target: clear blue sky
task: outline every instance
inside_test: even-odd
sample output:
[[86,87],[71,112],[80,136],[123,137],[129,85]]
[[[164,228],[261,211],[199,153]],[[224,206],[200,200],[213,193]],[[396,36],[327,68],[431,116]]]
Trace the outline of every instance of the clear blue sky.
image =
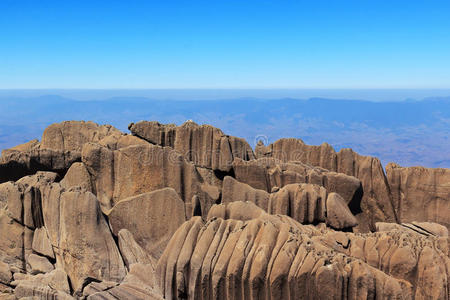
[[288,88],[450,88],[450,1],[382,1],[378,0],[366,1],[292,1],[288,0],[268,1],[259,0],[157,1],[90,1],[0,0],[0,88]]

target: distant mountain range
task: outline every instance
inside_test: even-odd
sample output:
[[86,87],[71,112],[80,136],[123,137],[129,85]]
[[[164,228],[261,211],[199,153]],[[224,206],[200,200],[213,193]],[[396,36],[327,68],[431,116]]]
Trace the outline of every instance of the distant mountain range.
[[282,137],[291,137],[300,138],[309,144],[329,143],[337,150],[344,148],[352,148],[360,154],[378,156],[384,164],[393,161],[403,166],[420,165],[430,167],[450,167],[450,98],[430,98],[419,101],[374,102],[351,100],[335,100],[319,98],[312,98],[308,100],[286,99],[261,100],[248,98],[224,100],[188,100],[184,101],[168,100],[154,100],[146,98],[122,97],[91,101],[81,101],[55,96],[39,96],[41,97],[22,98],[0,97],[0,149],[5,149],[41,136],[43,129],[52,123],[68,120],[90,120],[100,123],[109,123],[126,132],[129,123],[141,120],[157,120],[161,122],[180,124],[189,119],[201,124],[207,123],[222,129],[225,133],[245,138],[253,147],[259,138],[268,144]]

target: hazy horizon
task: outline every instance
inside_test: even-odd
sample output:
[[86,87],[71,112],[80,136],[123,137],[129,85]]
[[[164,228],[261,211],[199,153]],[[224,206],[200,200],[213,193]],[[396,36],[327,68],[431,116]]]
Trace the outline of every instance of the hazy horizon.
[[156,100],[225,100],[241,98],[268,99],[275,99],[290,98],[306,100],[312,98],[343,99],[348,100],[379,101],[389,101],[422,100],[430,98],[450,97],[450,89],[345,89],[302,89],[298,88],[286,89],[236,89],[232,88],[210,89],[195,88],[187,89],[111,89],[86,89],[81,88],[77,89],[0,89],[0,100],[5,98],[22,97],[22,98],[48,96],[52,95],[77,100],[106,100],[110,98],[121,97],[141,97]]

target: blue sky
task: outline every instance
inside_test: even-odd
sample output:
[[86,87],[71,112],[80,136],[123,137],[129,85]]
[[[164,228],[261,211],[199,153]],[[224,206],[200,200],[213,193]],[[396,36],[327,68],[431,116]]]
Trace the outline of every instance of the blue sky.
[[44,1],[0,0],[0,88],[266,88],[450,88],[450,1],[364,1],[294,1],[286,0],[270,1],[234,0],[184,1]]

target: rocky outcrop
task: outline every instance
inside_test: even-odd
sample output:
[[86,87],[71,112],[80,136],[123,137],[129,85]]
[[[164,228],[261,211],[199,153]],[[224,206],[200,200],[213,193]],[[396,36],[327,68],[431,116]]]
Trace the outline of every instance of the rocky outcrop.
[[297,183],[307,183],[316,184],[325,187],[329,193],[335,192],[342,196],[347,203],[354,202],[358,205],[361,200],[362,194],[361,182],[357,178],[340,173],[332,172],[319,167],[315,167],[301,162],[292,162],[286,163],[274,158],[260,158],[255,160],[247,161],[236,159],[233,162],[233,168],[236,179],[241,182],[246,183],[255,188],[271,192],[273,188],[281,188],[288,184]]
[[194,196],[198,197],[202,213],[206,216],[208,210],[218,199],[219,194],[216,187],[210,185],[203,180],[193,163],[186,161],[182,155],[168,147],[163,147],[149,144],[129,146],[118,150],[111,150],[98,144],[88,143],[83,147],[82,158],[83,162],[87,167],[93,181],[95,190],[103,211],[106,212],[121,200],[144,193],[167,187],[173,188],[185,203],[187,215],[189,218],[195,204],[191,203]]
[[15,181],[24,176],[34,174],[38,171],[52,171],[63,175],[71,165],[73,163],[80,160],[81,156],[81,150],[84,144],[88,142],[97,142],[109,135],[121,132],[109,125],[99,125],[93,122],[75,121],[67,121],[65,122],[52,124],[44,131],[41,142],[34,140],[28,143],[9,149],[3,150],[0,159],[0,182],[4,182],[10,180]]
[[102,214],[97,199],[92,193],[74,190],[62,193],[60,199],[59,242],[56,246],[58,250],[58,261],[67,273],[72,284],[73,289],[76,291],[81,289],[86,279],[90,278],[94,278],[98,280],[103,280],[119,282],[125,277],[126,273],[124,263],[112,236],[105,218]]
[[308,146],[296,139],[283,139],[267,147],[259,143],[255,149],[257,160],[245,141],[224,134],[214,127],[188,122],[180,126],[143,122],[130,125],[133,135],[124,134],[110,126],[102,126],[89,122],[65,122],[48,127],[40,143],[36,140],[4,151],[0,161],[0,225],[0,299],[345,299],[450,299],[449,288],[450,267],[447,212],[450,195],[447,190],[448,175],[445,169],[403,168],[393,164],[387,167],[387,178],[377,159],[361,156],[346,148],[337,153],[328,145]]
[[112,231],[117,236],[122,229],[127,229],[132,235],[138,244],[156,259],[160,257],[172,235],[182,223],[186,220],[185,205],[173,188],[165,188],[125,199],[118,202],[107,214]]
[[269,213],[286,215],[303,224],[316,224],[321,222],[325,222],[332,227],[336,229],[347,229],[356,226],[358,223],[345,202],[339,194],[335,193],[327,193],[326,188],[313,184],[289,184],[280,189],[275,191],[270,194],[262,190],[255,189],[228,176],[224,178],[223,186],[222,203],[227,204],[236,201],[250,201]]
[[405,168],[393,163],[389,163],[386,168],[387,178],[391,189],[394,205],[400,222],[425,221],[437,222],[450,228],[450,169],[435,169],[419,167],[409,167]]
[[[348,299],[377,297],[383,299],[402,299],[427,297],[431,299],[448,299],[446,282],[449,273],[445,266],[449,259],[440,250],[435,248],[433,240],[423,241],[417,244],[418,240],[405,235],[385,234],[373,234],[365,236],[327,231],[322,231],[293,222],[286,222],[276,216],[260,215],[260,217],[245,221],[232,219],[212,218],[205,223],[199,218],[194,218],[186,222],[176,232],[158,263],[157,274],[162,292],[166,299],[184,298],[193,299]],[[423,272],[431,273],[423,264],[422,257],[429,257],[433,270],[435,275],[417,280],[414,275]],[[434,290],[424,288],[432,282],[437,284]],[[368,243],[366,247],[360,248],[365,238]]]
[[341,173],[358,178],[361,181],[363,194],[361,202],[362,214],[357,216],[361,224],[367,224],[368,228],[360,228],[364,231],[370,229],[374,230],[375,222],[397,222],[398,218],[394,208],[394,204],[389,185],[387,179],[380,161],[376,158],[368,156],[362,156],[354,152],[350,149],[343,149],[337,153],[334,150],[330,145],[325,143],[319,146],[314,146],[306,145],[301,139],[281,139],[266,147],[264,151],[260,150],[263,156],[275,158],[284,162],[291,162],[296,161],[320,167],[330,171]]
[[152,144],[170,147],[198,166],[226,172],[230,171],[232,164],[234,158],[240,158],[244,160],[249,160],[254,159],[253,151],[244,139],[226,135],[219,129],[208,125],[198,125],[190,120],[180,126],[176,126],[172,124],[164,125],[157,122],[152,122],[142,121],[135,124],[131,123],[128,128],[133,134],[144,139]]

